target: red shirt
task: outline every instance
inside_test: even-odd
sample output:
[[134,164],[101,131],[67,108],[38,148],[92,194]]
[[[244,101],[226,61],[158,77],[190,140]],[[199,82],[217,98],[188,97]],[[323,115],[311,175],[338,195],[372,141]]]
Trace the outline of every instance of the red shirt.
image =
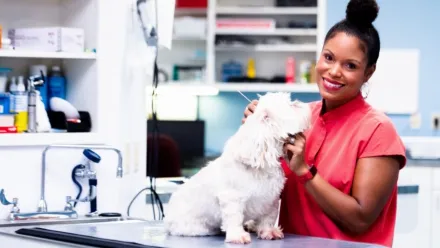
[[[320,116],[322,102],[311,102],[312,114],[312,127],[305,133],[306,137],[305,157],[306,163],[315,165],[321,177],[345,194],[350,194],[356,163],[359,158],[386,155],[399,155],[403,157],[401,168],[406,164],[405,148],[390,119],[384,114],[372,108],[360,94],[356,98],[340,107]],[[281,198],[279,223],[286,233],[360,242],[373,243],[392,247],[394,231],[396,217],[397,185],[382,212],[376,221],[366,233],[358,236],[351,236],[339,228],[325,213],[301,184],[283,161],[283,166],[287,179]]]

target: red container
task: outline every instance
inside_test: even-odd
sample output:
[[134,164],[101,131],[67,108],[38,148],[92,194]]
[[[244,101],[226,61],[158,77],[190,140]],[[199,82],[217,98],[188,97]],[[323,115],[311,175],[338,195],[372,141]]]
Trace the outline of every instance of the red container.
[[176,8],[207,8],[208,4],[208,0],[176,0]]

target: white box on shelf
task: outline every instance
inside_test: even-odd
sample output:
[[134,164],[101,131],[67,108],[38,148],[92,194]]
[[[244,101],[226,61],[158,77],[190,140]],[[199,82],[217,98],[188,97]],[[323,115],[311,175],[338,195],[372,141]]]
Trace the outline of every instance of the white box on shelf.
[[27,50],[51,52],[84,52],[85,46],[85,39],[84,30],[80,28],[58,27],[43,27],[41,28],[21,28],[11,29],[8,31],[8,35],[11,40],[15,50]]
[[[174,37],[177,38],[194,37],[198,38],[202,38],[206,37],[207,31],[207,22],[205,18],[184,17],[180,17],[175,19],[174,24]],[[190,27],[192,28],[187,28]]]

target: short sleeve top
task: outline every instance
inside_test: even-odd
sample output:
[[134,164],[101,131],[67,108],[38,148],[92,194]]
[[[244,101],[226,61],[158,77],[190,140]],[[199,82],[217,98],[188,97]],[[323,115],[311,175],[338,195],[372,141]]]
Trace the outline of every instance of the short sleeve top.
[[[391,120],[383,113],[372,108],[364,99],[360,93],[356,98],[345,104],[321,115],[322,101],[314,102],[310,104],[312,111],[312,127],[305,133],[306,137],[305,157],[306,163],[315,165],[321,177],[345,194],[350,194],[352,186],[356,164],[358,159],[367,157],[392,155],[400,158],[400,169],[406,165],[405,148]],[[351,236],[343,231],[329,218],[288,168],[286,163],[282,161],[283,166],[287,179],[281,198],[279,223],[286,233],[362,242],[375,243],[391,247],[393,241],[397,204],[397,185],[382,212],[376,221],[368,231],[362,235],[356,236]]]

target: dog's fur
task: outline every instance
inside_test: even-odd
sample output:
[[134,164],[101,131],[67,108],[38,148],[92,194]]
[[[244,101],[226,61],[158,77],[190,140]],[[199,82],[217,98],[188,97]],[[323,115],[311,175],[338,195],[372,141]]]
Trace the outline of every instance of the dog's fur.
[[283,233],[275,224],[278,214],[279,197],[285,181],[285,177],[278,158],[283,157],[283,145],[289,134],[295,134],[304,130],[309,127],[310,119],[310,110],[307,104],[297,101],[292,102],[289,93],[268,93],[260,98],[256,110],[227,142],[221,156],[204,167],[186,183],[181,186],[171,197],[165,219],[165,225],[169,234],[183,236],[195,236],[216,235],[222,231],[226,233],[226,242],[239,243],[249,243],[251,239],[249,233],[245,231],[244,226],[246,222],[251,221],[255,223],[253,229],[261,239],[272,239],[283,238]]

